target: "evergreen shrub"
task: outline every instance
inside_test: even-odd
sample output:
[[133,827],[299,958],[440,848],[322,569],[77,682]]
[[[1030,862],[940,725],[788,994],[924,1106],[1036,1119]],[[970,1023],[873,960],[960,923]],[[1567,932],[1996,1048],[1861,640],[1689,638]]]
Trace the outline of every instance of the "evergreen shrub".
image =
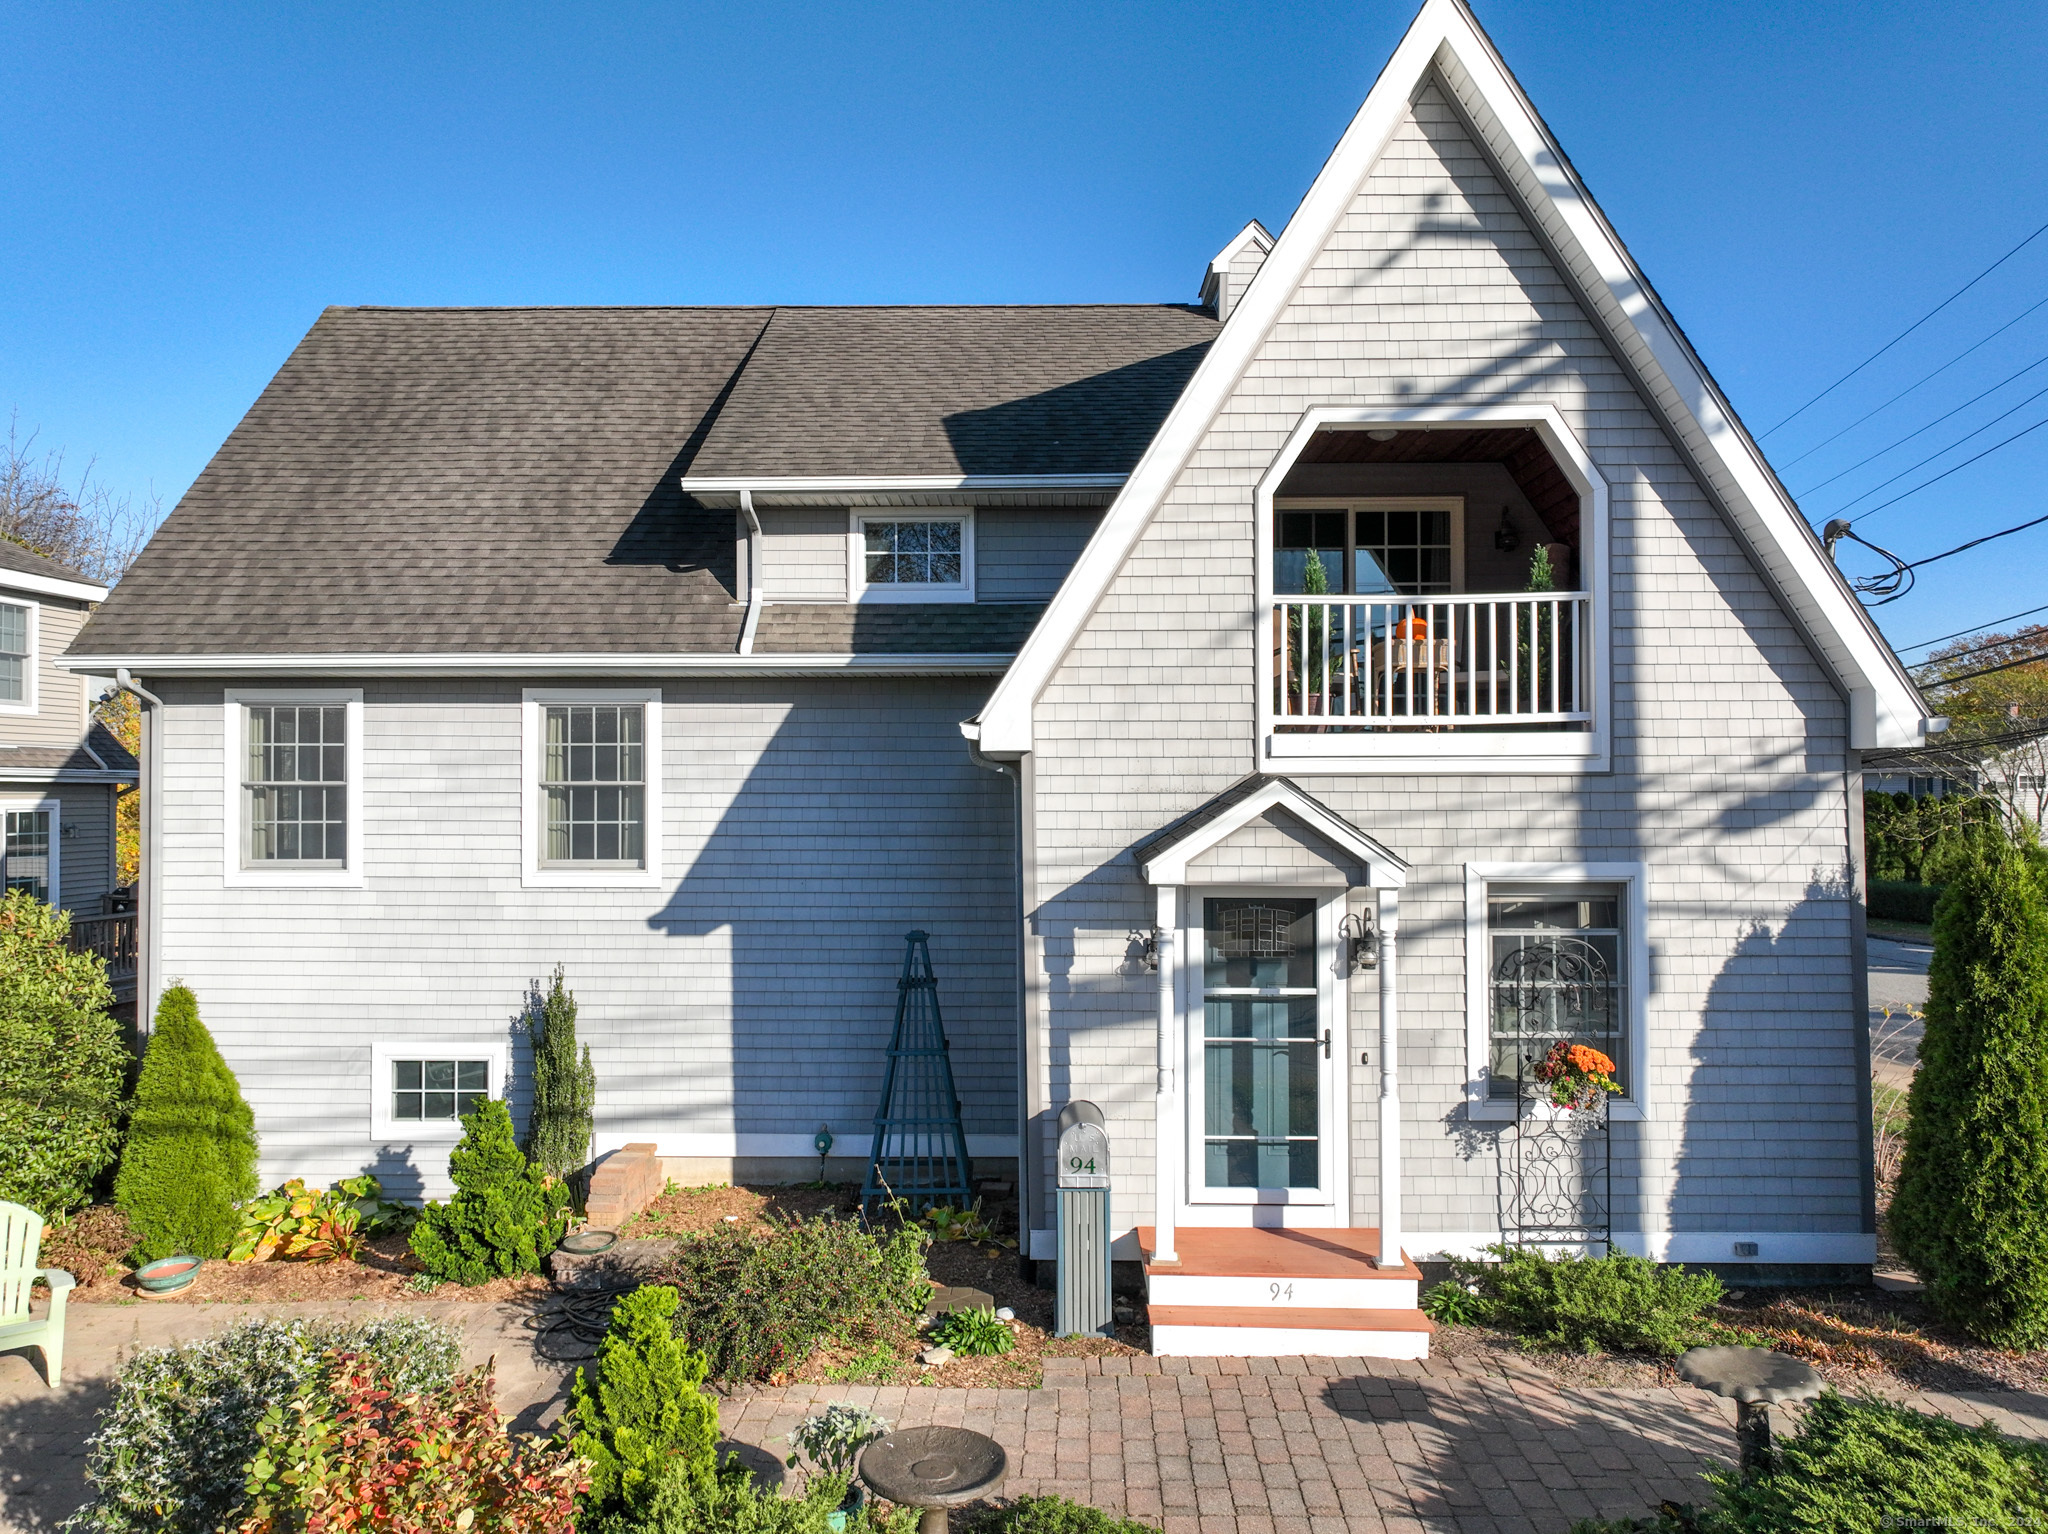
[[642,1511],[662,1473],[674,1464],[677,1475],[707,1483],[716,1473],[717,1406],[701,1391],[707,1360],[675,1338],[671,1325],[678,1301],[674,1289],[647,1285],[615,1302],[600,1350],[595,1383],[579,1367],[572,1391],[573,1446],[589,1467],[590,1482],[584,1510],[600,1517]]
[[799,1366],[828,1337],[856,1344],[884,1336],[921,1313],[932,1285],[923,1268],[929,1237],[913,1224],[882,1235],[850,1220],[823,1218],[779,1222],[762,1234],[724,1227],[686,1238],[653,1279],[678,1291],[677,1330],[709,1360],[710,1378],[722,1381],[756,1380]]
[[1867,884],[1867,914],[1875,919],[1924,925],[1932,923],[1934,910],[1943,887],[1915,882],[1871,879]]
[[86,1475],[93,1498],[63,1525],[68,1534],[212,1534],[245,1504],[246,1466],[256,1453],[259,1423],[270,1404],[292,1398],[301,1387],[321,1376],[330,1350],[363,1355],[380,1363],[395,1394],[432,1390],[452,1379],[459,1359],[458,1339],[450,1328],[422,1317],[400,1316],[361,1322],[257,1319],[236,1324],[208,1339],[136,1353],[123,1367],[87,1448]]
[[252,1111],[200,1017],[196,995],[180,984],[163,992],[133,1099],[128,1143],[115,1182],[115,1200],[137,1231],[136,1258],[144,1262],[183,1253],[214,1259],[226,1255],[240,1225],[238,1206],[256,1195],[257,1142]]
[[1055,1495],[1023,1497],[1006,1507],[987,1510],[964,1525],[961,1534],[1158,1534],[1154,1527],[1139,1520],[1118,1518],[1095,1507]]
[[1910,1121],[1889,1223],[1897,1247],[1924,1280],[1928,1300],[1939,1313],[1995,1347],[2037,1348],[2048,1344],[2048,907],[2039,860],[1994,833],[1986,833],[1953,874],[1937,909],[1925,1029],[1909,1100]]
[[558,965],[548,990],[529,1011],[528,1029],[532,1047],[533,1085],[527,1152],[529,1159],[549,1174],[564,1180],[581,1171],[590,1161],[594,1130],[595,1074],[587,1044],[583,1046],[579,1062],[576,1029],[577,1008],[573,993],[566,988],[564,970]]
[[1518,1335],[1525,1348],[1588,1352],[1644,1353],[1671,1356],[1711,1340],[1716,1331],[1704,1314],[1723,1297],[1723,1285],[1710,1273],[1694,1273],[1617,1251],[1595,1259],[1567,1254],[1549,1258],[1536,1249],[1499,1245],[1488,1248],[1496,1261],[1455,1260],[1452,1265],[1456,1278],[1473,1291],[1475,1318]]
[[1725,1467],[1706,1472],[1714,1494],[1710,1504],[1640,1519],[1579,1522],[1571,1534],[1869,1534],[1906,1529],[2019,1529],[2048,1525],[2048,1447],[2008,1439],[1989,1427],[1975,1428],[1873,1398],[1849,1398],[1830,1391],[1811,1404],[1797,1433],[1777,1441],[1771,1468],[1748,1479]]
[[788,1496],[774,1488],[757,1487],[744,1477],[716,1477],[705,1483],[673,1466],[656,1484],[643,1514],[629,1519],[608,1519],[578,1526],[589,1534],[843,1534],[915,1534],[920,1522],[917,1510],[897,1507],[884,1517],[873,1501],[847,1513],[841,1525],[833,1524],[848,1485],[846,1478],[829,1476],[810,1479],[802,1496]]
[[113,1163],[119,1148],[121,1100],[129,1056],[118,1024],[109,1014],[111,993],[101,958],[69,949],[70,916],[17,889],[0,898],[0,1200],[24,1204],[49,1220],[88,1202],[95,1179]]
[[448,1203],[427,1202],[410,1237],[411,1250],[432,1276],[471,1287],[498,1277],[535,1273],[566,1232],[569,1195],[566,1186],[529,1162],[517,1146],[509,1113],[503,1101],[485,1098],[463,1117],[464,1135],[450,1154],[450,1174],[458,1192]]

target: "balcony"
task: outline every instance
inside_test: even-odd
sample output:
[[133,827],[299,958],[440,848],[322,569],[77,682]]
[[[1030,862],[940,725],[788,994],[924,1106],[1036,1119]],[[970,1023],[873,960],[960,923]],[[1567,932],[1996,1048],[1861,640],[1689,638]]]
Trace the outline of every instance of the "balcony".
[[138,967],[137,915],[131,912],[93,917],[73,916],[68,944],[74,952],[96,953],[103,961],[117,1000],[125,1000],[133,995]]
[[1273,599],[1273,728],[1282,734],[1435,731],[1585,730],[1590,726],[1590,593],[1574,592],[1415,598],[1286,596]]

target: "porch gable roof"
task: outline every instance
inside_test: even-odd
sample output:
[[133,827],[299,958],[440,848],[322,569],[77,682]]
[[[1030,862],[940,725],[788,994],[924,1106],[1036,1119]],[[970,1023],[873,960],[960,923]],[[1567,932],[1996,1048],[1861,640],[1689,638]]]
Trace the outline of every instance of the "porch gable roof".
[[1398,888],[1405,884],[1409,863],[1287,778],[1253,773],[1133,848],[1132,854],[1147,884],[1176,886],[1188,882],[1190,863],[1254,820],[1277,808],[1296,818],[1366,869],[1368,888]]

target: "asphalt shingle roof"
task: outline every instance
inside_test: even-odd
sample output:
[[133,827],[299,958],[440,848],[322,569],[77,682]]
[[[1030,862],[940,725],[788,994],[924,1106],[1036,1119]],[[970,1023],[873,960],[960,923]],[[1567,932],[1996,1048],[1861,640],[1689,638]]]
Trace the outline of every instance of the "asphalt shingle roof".
[[[328,309],[312,327],[72,647],[79,654],[731,652],[738,638],[734,514],[684,497],[681,475],[1124,473],[1134,464],[1217,329],[1205,314],[1173,305],[1033,308]],[[1014,609],[970,621],[956,609],[915,608],[935,625],[923,642],[907,616],[830,619],[767,609],[762,648],[835,636],[889,650],[955,651],[1022,642]]]
[[29,549],[6,538],[0,536],[0,572],[8,571],[94,585],[102,584],[93,577]]

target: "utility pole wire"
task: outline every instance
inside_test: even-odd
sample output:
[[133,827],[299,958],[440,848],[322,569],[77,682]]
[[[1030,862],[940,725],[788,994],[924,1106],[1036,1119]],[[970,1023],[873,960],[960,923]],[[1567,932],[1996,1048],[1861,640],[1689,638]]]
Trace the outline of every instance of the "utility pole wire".
[[1935,687],[1963,681],[2032,664],[2048,661],[2048,650],[1996,665],[1981,668],[1951,676],[1931,677],[1920,681],[1916,684],[1923,687]]
[[1986,268],[1858,364],[1799,407],[1757,436],[1759,442],[1788,424],[1830,394],[1946,308],[2048,230],[2048,223],[2044,223]]
[[1901,647],[1899,653],[1924,648],[1990,628],[1997,624],[2009,622],[2043,612],[2048,612],[2048,604],[1975,625],[1965,630],[1952,632],[1928,641],[1919,642]]
[[[1808,487],[1799,493],[1800,498],[1809,495],[1883,456],[1935,427],[2028,373],[2048,363],[2048,353],[1968,400],[1903,437],[1899,438],[1828,478]],[[1958,445],[2002,419],[2027,403],[2033,398],[2039,398],[2038,393],[2027,401],[2022,401],[2016,406],[1964,436],[1921,462],[1925,463]],[[1913,468],[1908,468],[1895,478],[1911,472]],[[1880,485],[1867,494],[1884,487]]]
[[2048,416],[1998,443],[1876,506],[1858,514],[1852,521],[1860,521],[1886,509],[1933,485],[2048,424]]

